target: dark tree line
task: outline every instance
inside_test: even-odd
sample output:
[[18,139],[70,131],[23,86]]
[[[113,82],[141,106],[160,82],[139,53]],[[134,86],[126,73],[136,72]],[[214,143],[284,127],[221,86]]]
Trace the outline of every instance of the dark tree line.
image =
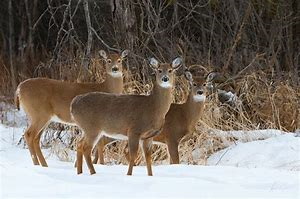
[[184,57],[187,65],[198,63],[214,69],[233,74],[237,74],[255,59],[255,67],[271,73],[278,77],[287,74],[294,83],[299,84],[300,68],[300,2],[296,0],[177,0],[76,0],[2,0],[0,4],[0,66],[4,67],[0,75],[8,74],[11,78],[11,85],[13,89],[21,79],[37,75],[36,70],[45,62],[48,68],[74,64],[74,59],[81,60],[79,67],[89,67],[89,60],[100,49],[111,51],[116,51],[127,48],[131,50],[132,54],[130,64],[140,70],[145,57],[155,56],[162,61],[168,61],[179,54]]

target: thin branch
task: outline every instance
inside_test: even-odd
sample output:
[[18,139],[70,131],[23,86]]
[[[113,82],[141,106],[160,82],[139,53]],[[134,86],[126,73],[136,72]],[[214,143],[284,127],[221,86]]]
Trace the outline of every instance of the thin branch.
[[251,9],[251,5],[249,2],[249,4],[246,11],[244,16],[240,27],[237,34],[236,35],[233,45],[230,50],[230,52],[227,60],[223,68],[223,71],[228,71],[228,68],[230,63],[232,59],[233,53],[236,48],[238,43],[241,39],[242,35],[245,25],[245,24],[248,19],[250,15]]
[[239,73],[232,77],[227,79],[226,81],[218,85],[218,87],[221,87],[225,85],[229,82],[237,79],[248,69],[254,65],[255,61],[264,56],[266,54],[264,53],[260,54],[257,54],[248,65],[239,72]]
[[119,52],[120,52],[122,51],[116,48],[111,47],[101,38],[93,27],[91,27],[92,32],[94,33],[97,38],[107,49]]

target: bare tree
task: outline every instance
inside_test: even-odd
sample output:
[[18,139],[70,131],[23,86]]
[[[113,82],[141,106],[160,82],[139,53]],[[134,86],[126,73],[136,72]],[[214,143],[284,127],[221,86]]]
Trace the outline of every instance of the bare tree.
[[83,0],[83,4],[85,17],[87,27],[88,37],[87,42],[87,46],[85,51],[85,55],[83,60],[83,64],[82,64],[88,71],[88,66],[90,57],[92,44],[93,40],[92,33],[92,27],[91,22],[89,9],[89,5],[87,0]]
[[12,89],[15,90],[16,88],[16,70],[14,66],[14,60],[13,62],[14,56],[14,49],[13,49],[15,45],[14,39],[14,20],[13,15],[12,0],[9,0],[8,4],[9,22],[9,55],[10,65],[11,79]]

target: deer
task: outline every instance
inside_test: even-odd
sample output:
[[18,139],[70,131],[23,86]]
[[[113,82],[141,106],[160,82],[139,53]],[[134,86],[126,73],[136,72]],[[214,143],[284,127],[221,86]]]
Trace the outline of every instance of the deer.
[[189,82],[190,86],[190,90],[186,102],[182,104],[172,104],[170,109],[166,116],[165,123],[161,133],[153,138],[154,142],[159,144],[162,143],[167,145],[169,156],[170,154],[170,164],[179,164],[179,156],[178,147],[181,140],[188,135],[193,133],[200,118],[203,112],[205,105],[206,97],[205,78],[201,77],[192,77],[191,73],[187,72],[186,71],[185,75]]
[[71,125],[75,125],[71,117],[70,110],[70,106],[72,99],[78,95],[96,91],[115,93],[123,93],[123,67],[122,62],[129,52],[129,50],[125,50],[120,53],[115,53],[107,54],[103,49],[98,52],[105,62],[106,76],[105,81],[101,83],[75,83],[51,79],[45,78],[30,78],[20,83],[17,88],[15,95],[15,103],[19,111],[21,106],[29,119],[29,125],[24,134],[25,140],[28,146],[31,157],[34,165],[40,165],[44,167],[49,167],[42,153],[40,146],[40,138],[43,131],[48,125],[51,122],[57,122]]
[[[190,71],[186,68],[185,76],[189,83],[189,92],[188,97],[185,103],[181,104],[171,104],[170,108],[166,115],[164,125],[162,129],[161,133],[153,137],[153,144],[162,144],[167,145],[168,150],[170,158],[170,164],[179,164],[179,159],[178,146],[181,140],[189,134],[194,133],[196,125],[203,112],[205,104],[206,96],[206,75],[201,76],[197,77],[193,77]],[[96,151],[95,156],[93,163],[95,164],[99,161],[100,164],[104,164],[104,156],[103,154],[105,145],[115,140],[107,137],[102,137],[96,147]],[[128,153],[125,157],[128,159]]]
[[149,95],[137,95],[111,94],[100,92],[94,92],[78,96],[73,99],[70,107],[72,117],[75,122],[83,132],[83,136],[77,144],[77,175],[82,173],[83,156],[84,157],[91,175],[96,174],[91,158],[91,153],[93,148],[100,138],[105,135],[105,136],[123,140],[128,140],[129,154],[129,165],[127,175],[132,175],[134,163],[137,156],[139,145],[141,145],[146,161],[148,176],[152,176],[151,157],[152,137],[160,133],[164,124],[165,116],[169,109],[173,99],[173,90],[175,86],[175,71],[179,69],[182,64],[182,59],[179,56],[170,63],[159,63],[155,58],[151,58],[149,65],[154,71],[155,79],[151,94]]

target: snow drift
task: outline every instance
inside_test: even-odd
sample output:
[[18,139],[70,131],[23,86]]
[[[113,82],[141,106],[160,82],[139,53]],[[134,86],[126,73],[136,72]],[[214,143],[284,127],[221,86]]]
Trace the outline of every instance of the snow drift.
[[29,154],[28,150],[15,145],[25,129],[0,126],[0,158],[1,180],[0,198],[108,198],[217,198],[276,198],[280,197],[287,198],[299,198],[299,138],[289,134],[263,140],[246,143],[240,143],[218,152],[209,158],[208,164],[217,166],[185,165],[162,165],[153,167],[154,177],[148,177],[144,166],[134,167],[133,176],[126,176],[127,165],[104,166],[96,165],[97,174],[90,176],[85,164],[83,175],[77,175],[72,162],[65,162],[59,161],[46,150],[45,153],[49,163],[49,167],[45,168],[38,166],[33,166]]

